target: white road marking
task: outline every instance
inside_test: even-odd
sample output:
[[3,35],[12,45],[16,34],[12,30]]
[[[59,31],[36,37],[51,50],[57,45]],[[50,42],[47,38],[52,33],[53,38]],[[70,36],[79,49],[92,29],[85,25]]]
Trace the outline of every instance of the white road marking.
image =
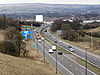
[[82,71],[82,75],[84,75],[84,73]]
[[76,67],[75,70],[78,70]]
[[71,67],[73,66],[71,65],[70,65]]

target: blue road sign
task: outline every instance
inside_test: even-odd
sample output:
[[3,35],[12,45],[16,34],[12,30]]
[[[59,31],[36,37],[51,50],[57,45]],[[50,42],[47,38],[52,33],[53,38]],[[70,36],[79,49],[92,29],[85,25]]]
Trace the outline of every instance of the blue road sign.
[[35,46],[35,43],[33,43],[33,46]]
[[24,29],[26,30],[30,30],[30,28],[28,27],[26,28]]
[[31,31],[21,31],[21,36],[24,36],[24,38],[31,38]]
[[33,47],[36,48],[36,46]]

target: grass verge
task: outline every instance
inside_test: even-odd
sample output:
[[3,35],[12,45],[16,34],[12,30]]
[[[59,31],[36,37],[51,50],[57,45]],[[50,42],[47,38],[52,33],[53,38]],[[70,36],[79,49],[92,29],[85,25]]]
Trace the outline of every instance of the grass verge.
[[[100,68],[99,68],[95,66],[90,63],[87,62],[87,68],[98,75],[100,75]],[[78,58],[77,57],[76,62],[85,67],[86,62],[82,59]]]

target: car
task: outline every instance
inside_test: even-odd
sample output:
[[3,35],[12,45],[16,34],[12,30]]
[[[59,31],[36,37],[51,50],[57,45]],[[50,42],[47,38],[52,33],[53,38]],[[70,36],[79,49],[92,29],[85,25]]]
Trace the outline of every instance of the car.
[[53,50],[51,49],[50,48],[48,52],[51,54],[53,53]]
[[54,43],[57,43],[57,40],[54,40]]
[[72,48],[68,49],[72,52],[74,52],[76,50]]
[[68,48],[72,48],[72,46],[70,45],[68,45]]
[[63,53],[62,52],[58,52],[59,55],[63,55]]
[[47,30],[44,31],[47,32]]
[[48,35],[46,34],[45,34],[46,36]]
[[41,42],[41,39],[38,39],[38,42]]
[[48,36],[51,37],[51,35]]
[[36,30],[33,31],[36,32]]
[[60,43],[62,43],[62,41],[60,39]]

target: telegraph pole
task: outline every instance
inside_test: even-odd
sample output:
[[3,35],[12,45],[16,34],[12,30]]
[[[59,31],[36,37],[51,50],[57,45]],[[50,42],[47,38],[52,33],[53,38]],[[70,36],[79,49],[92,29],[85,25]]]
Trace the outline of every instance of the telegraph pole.
[[56,75],[57,73],[57,49],[55,53],[56,59]]
[[78,31],[78,47],[79,45],[79,29]]
[[91,34],[91,49],[93,49],[93,40],[92,31]]
[[38,52],[38,39],[37,41],[37,54]]

